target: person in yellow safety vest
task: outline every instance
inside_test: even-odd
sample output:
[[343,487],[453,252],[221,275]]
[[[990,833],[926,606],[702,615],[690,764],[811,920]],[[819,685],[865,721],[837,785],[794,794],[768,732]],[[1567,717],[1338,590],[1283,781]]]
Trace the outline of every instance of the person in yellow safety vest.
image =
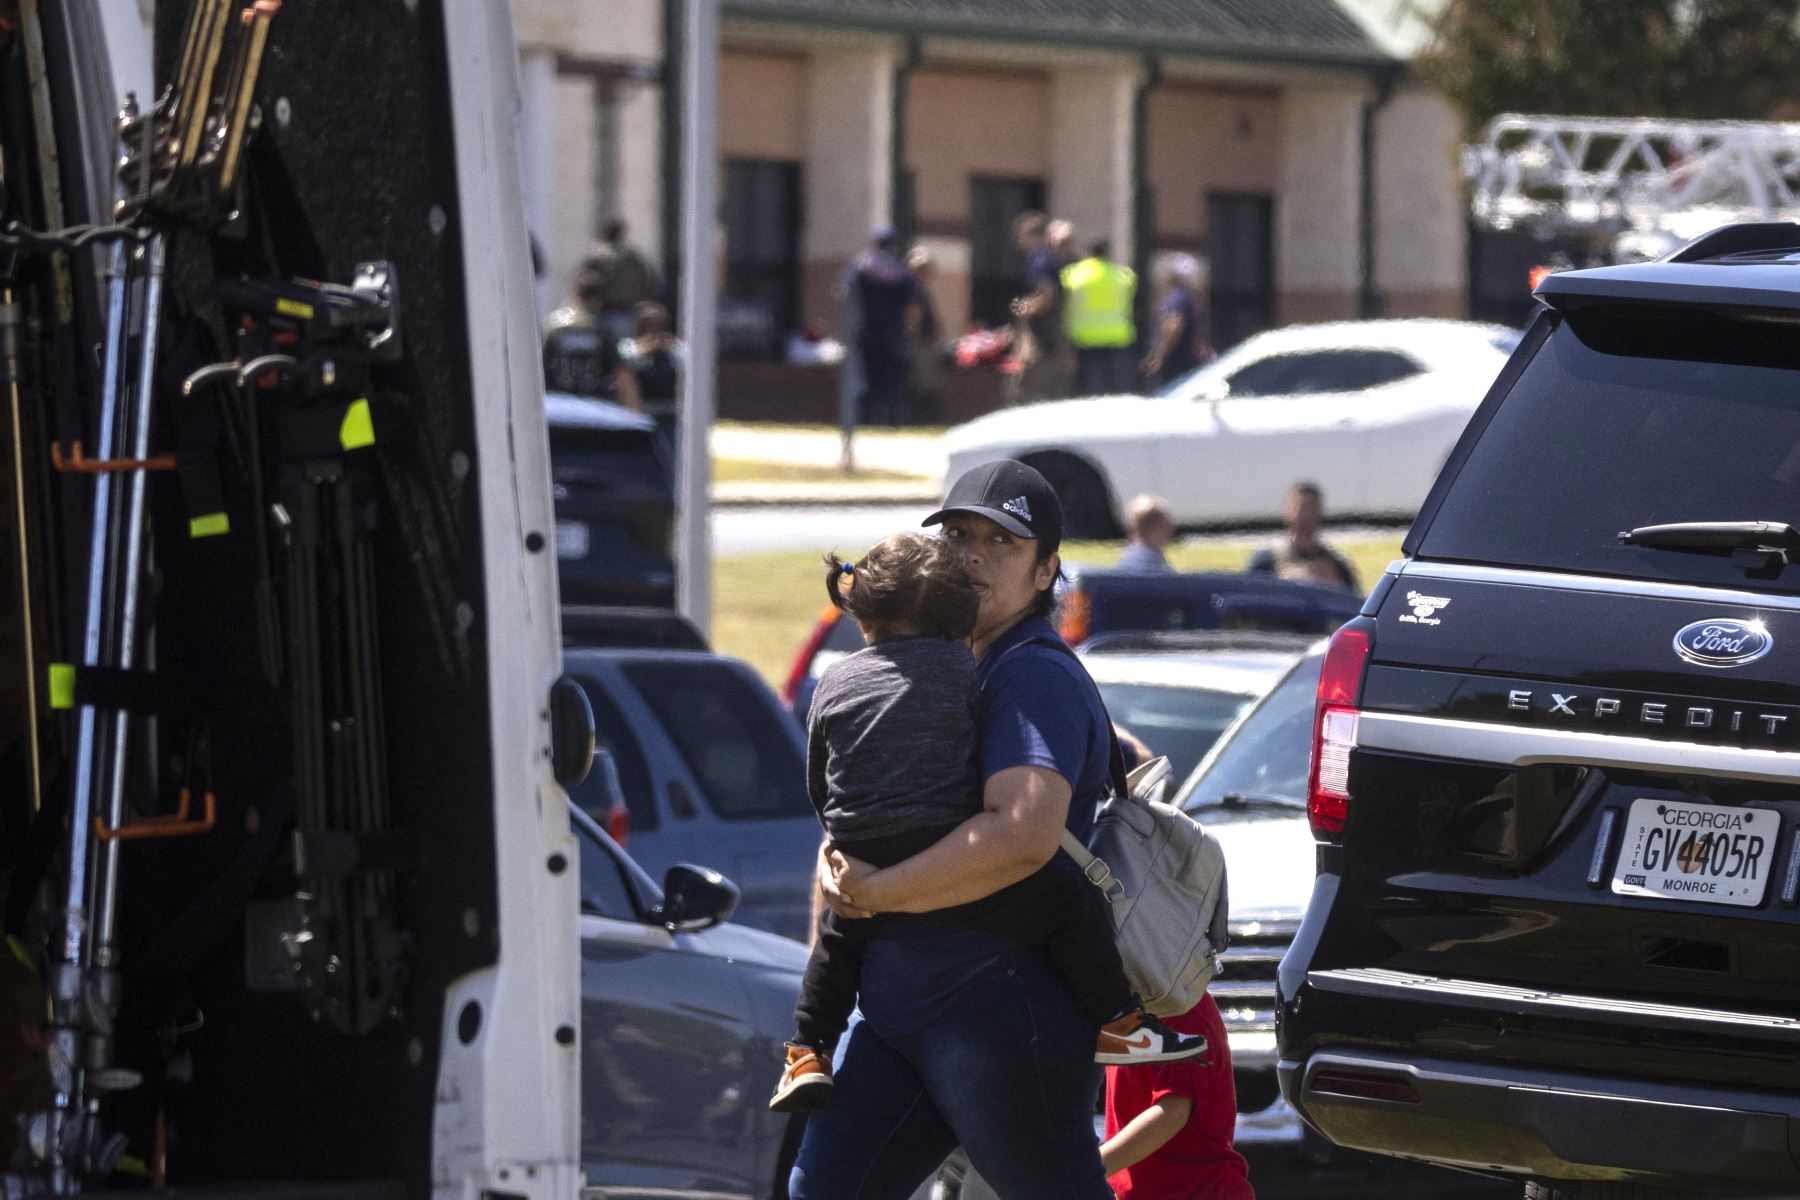
[[1135,329],[1133,317],[1137,276],[1130,268],[1108,261],[1109,245],[1104,239],[1091,243],[1088,256],[1065,267],[1059,276],[1064,293],[1064,329],[1076,352],[1080,394],[1089,396],[1129,392],[1133,387]]

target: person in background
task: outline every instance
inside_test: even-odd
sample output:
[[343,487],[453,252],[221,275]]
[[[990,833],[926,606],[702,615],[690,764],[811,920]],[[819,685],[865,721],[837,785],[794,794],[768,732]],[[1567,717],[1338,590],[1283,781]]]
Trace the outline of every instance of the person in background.
[[1041,212],[1033,210],[1021,214],[1014,222],[1015,242],[1026,260],[1025,285],[1022,294],[1011,303],[1011,311],[1022,328],[1016,342],[1021,368],[1015,380],[1014,404],[1067,397],[1073,384],[1074,364],[1062,328],[1061,262],[1049,242],[1050,220]]
[[893,227],[880,226],[871,231],[869,247],[856,258],[847,271],[842,288],[846,337],[855,370],[859,371],[860,418],[865,422],[897,426],[901,423],[910,364],[907,330],[918,319],[913,313],[920,300],[919,286],[899,254],[899,239]]
[[685,366],[685,346],[674,336],[670,314],[665,306],[655,301],[645,301],[636,307],[634,336],[621,342],[619,347],[621,359],[635,376],[643,410],[654,419],[672,451],[677,445],[678,392],[680,375]]
[[1208,1039],[1208,1054],[1178,1062],[1109,1067],[1107,1071],[1105,1139],[1101,1147],[1103,1167],[1118,1200],[1255,1200],[1246,1161],[1233,1147],[1237,1110],[1229,1044],[1215,1000],[1208,994],[1189,1012],[1165,1019],[1170,1027]]
[[1143,494],[1133,499],[1127,509],[1130,539],[1117,564],[1119,570],[1136,572],[1159,573],[1173,570],[1166,557],[1166,550],[1175,537],[1175,528],[1166,503],[1159,497]]
[[1108,241],[1099,239],[1090,244],[1088,256],[1063,268],[1059,277],[1064,296],[1065,332],[1076,356],[1079,395],[1090,396],[1122,393],[1132,391],[1136,333],[1133,317],[1136,292],[1136,275],[1130,268],[1110,261]]
[[1323,523],[1323,503],[1321,489],[1311,481],[1299,481],[1291,487],[1285,500],[1283,513],[1285,532],[1281,538],[1255,552],[1246,567],[1247,571],[1273,574],[1281,578],[1334,584],[1355,592],[1359,590],[1355,573],[1347,560],[1318,537]]
[[936,275],[936,264],[930,252],[923,247],[913,247],[905,260],[916,282],[917,298],[910,329],[909,416],[918,424],[937,424],[941,418],[942,394],[945,382],[945,357],[942,325],[931,294],[931,285]]
[[1162,270],[1163,291],[1156,313],[1155,337],[1151,350],[1142,363],[1142,371],[1153,390],[1166,386],[1216,357],[1205,337],[1199,261],[1187,253],[1173,256]]
[[600,318],[604,287],[599,274],[591,264],[582,268],[576,278],[573,300],[551,314],[543,342],[543,370],[546,390],[614,401],[633,411],[642,411],[636,376],[620,360],[617,339],[603,327]]
[[1079,257],[1075,243],[1075,225],[1067,219],[1058,218],[1049,220],[1046,230],[1048,247],[1055,262],[1059,269],[1076,261]]
[[626,242],[627,228],[623,221],[611,220],[603,226],[601,240],[586,264],[595,272],[599,290],[598,320],[616,341],[632,335],[638,305],[655,300],[659,282],[645,257]]

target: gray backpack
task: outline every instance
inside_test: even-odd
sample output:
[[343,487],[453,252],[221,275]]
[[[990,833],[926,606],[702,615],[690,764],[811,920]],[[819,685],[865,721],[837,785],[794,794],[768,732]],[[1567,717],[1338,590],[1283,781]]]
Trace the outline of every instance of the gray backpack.
[[1099,809],[1087,846],[1064,829],[1061,845],[1107,899],[1126,976],[1147,1010],[1161,1017],[1187,1012],[1200,1000],[1218,968],[1219,957],[1228,943],[1227,869],[1220,844],[1191,817],[1159,799],[1170,768],[1167,758],[1157,758],[1124,776],[1122,756],[1114,739],[1114,796]]
[[[1100,807],[1086,846],[1065,828],[1061,845],[1107,900],[1127,978],[1147,1010],[1160,1017],[1181,1014],[1198,1003],[1218,969],[1219,956],[1229,943],[1226,866],[1221,845],[1190,816],[1160,799],[1171,769],[1167,758],[1156,758],[1126,775],[1123,753],[1109,721],[1111,798]],[[1076,657],[1064,643],[1042,639],[1040,643]]]

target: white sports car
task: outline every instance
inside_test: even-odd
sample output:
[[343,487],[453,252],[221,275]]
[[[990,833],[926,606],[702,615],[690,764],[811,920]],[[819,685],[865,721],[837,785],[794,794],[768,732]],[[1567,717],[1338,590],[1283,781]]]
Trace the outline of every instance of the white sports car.
[[1467,421],[1521,335],[1503,326],[1421,319],[1294,326],[1257,335],[1154,396],[1120,395],[1036,404],[990,414],[946,433],[949,480],[985,461],[1008,457],[1026,460],[1044,473],[1063,498],[1070,537],[1114,537],[1126,502],[1142,491],[1166,497],[1177,526],[1194,527],[1276,519],[1289,484],[1305,478],[1319,485],[1333,515],[1408,517],[1415,514]]

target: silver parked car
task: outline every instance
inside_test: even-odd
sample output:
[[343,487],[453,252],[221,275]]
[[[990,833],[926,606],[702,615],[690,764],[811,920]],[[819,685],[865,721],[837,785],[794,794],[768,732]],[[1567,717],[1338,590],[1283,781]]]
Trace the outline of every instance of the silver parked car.
[[1172,801],[1201,821],[1223,846],[1231,879],[1230,945],[1210,990],[1218,1005],[1230,1040],[1239,1108],[1237,1138],[1240,1145],[1300,1143],[1304,1129],[1295,1111],[1281,1098],[1276,1080],[1275,1005],[1276,971],[1306,909],[1315,873],[1315,850],[1305,813],[1312,726],[1323,649],[1322,643],[1290,669],[1280,681],[1221,736]]

